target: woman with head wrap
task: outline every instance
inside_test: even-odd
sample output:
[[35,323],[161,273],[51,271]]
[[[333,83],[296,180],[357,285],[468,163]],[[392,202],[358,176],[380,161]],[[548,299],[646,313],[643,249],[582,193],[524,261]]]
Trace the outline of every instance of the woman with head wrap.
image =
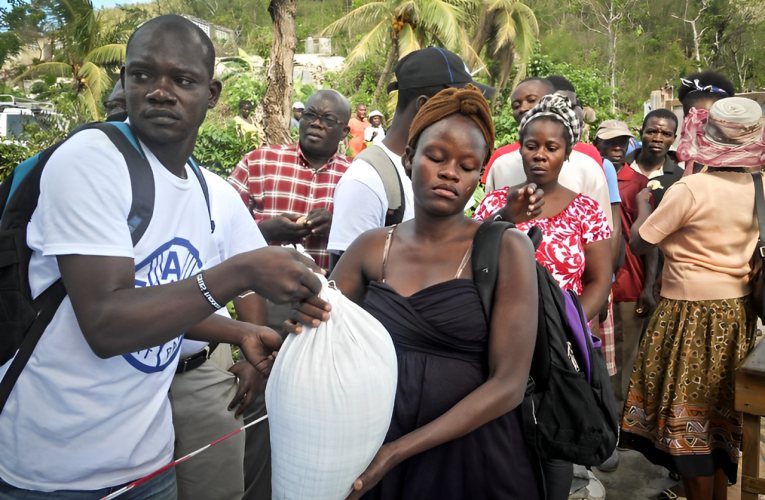
[[[526,114],[520,124],[519,137],[523,167],[528,181],[536,184],[545,192],[545,202],[540,214],[517,224],[518,230],[527,231],[534,225],[542,229],[543,239],[536,252],[536,259],[549,270],[562,289],[575,291],[579,296],[588,319],[595,319],[608,297],[611,283],[611,267],[609,239],[611,234],[604,212],[593,199],[565,188],[558,183],[558,176],[580,134],[580,124],[567,97],[555,94],[546,96]],[[572,464],[553,460],[545,465],[545,479],[548,500],[563,500],[568,498],[573,474]],[[481,221],[505,204],[507,190],[497,190],[487,195],[473,216]]]
[[[708,111],[715,102],[735,95],[735,88],[732,82],[723,75],[712,71],[706,71],[692,74],[681,79],[681,84],[678,88],[678,98],[683,106],[685,121],[689,118],[692,110],[703,110]],[[700,172],[703,168],[704,164],[688,161],[685,165],[685,176]]]
[[[473,239],[480,224],[462,213],[479,181],[481,170],[493,151],[494,131],[489,105],[478,89],[470,85],[463,89],[445,89],[424,104],[413,121],[403,163],[414,184],[415,218],[394,227],[372,230],[360,236],[342,256],[331,276],[341,291],[377,318],[388,329],[398,353],[399,379],[391,424],[385,443],[362,476],[354,484],[350,497],[393,500],[538,499],[542,497],[532,459],[526,448],[521,427],[520,408],[529,372],[537,328],[537,290],[533,248],[527,236],[515,229],[506,231],[500,249],[504,264],[499,270],[496,300],[508,306],[494,309],[490,323],[485,320],[470,264]],[[293,312],[293,319],[305,324],[327,317],[319,300],[299,304]],[[519,212],[533,211],[527,200]],[[301,326],[292,324],[291,330],[298,333]]]
[[661,300],[642,338],[630,383],[622,425],[622,444],[638,450],[651,461],[681,475],[688,500],[719,500],[727,498],[727,481],[736,483],[742,431],[742,414],[734,411],[734,369],[752,347],[757,319],[752,309],[750,277],[750,262],[759,236],[754,207],[755,190],[751,170],[761,175],[760,168],[765,162],[762,110],[755,101],[734,97],[715,101],[710,110],[692,109],[683,127],[678,155],[680,159],[708,165],[708,171],[683,178],[667,190],[659,207],[652,214],[649,188],[638,194],[639,214],[631,230],[630,249],[638,256],[657,246],[665,255]]
[[[608,295],[611,279],[609,239],[611,233],[602,210],[596,202],[587,196],[571,191],[558,183],[558,175],[578,138],[580,131],[579,121],[566,97],[556,94],[546,96],[526,114],[520,124],[519,137],[523,167],[528,181],[537,185],[545,192],[545,202],[540,214],[517,224],[519,229],[526,231],[532,226],[538,226],[545,236],[536,253],[536,258],[551,272],[563,290],[574,290],[579,296],[588,319],[595,319]],[[475,216],[480,221],[505,204],[507,190],[497,190],[487,195],[477,210]]]

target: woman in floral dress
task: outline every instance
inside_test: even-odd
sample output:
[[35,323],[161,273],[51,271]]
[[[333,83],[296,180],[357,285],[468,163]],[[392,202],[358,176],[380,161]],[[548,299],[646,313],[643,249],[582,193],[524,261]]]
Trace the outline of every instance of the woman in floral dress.
[[[579,136],[580,124],[567,98],[559,95],[547,95],[521,121],[519,136],[523,166],[528,182],[535,184],[544,191],[544,203],[541,214],[524,222],[516,223],[518,230],[527,231],[533,226],[539,227],[543,235],[542,241],[536,252],[536,259],[549,270],[562,289],[575,291],[579,295],[586,317],[591,320],[597,317],[609,294],[611,283],[611,256],[609,242],[611,232],[604,212],[593,199],[565,188],[558,183],[558,177]],[[564,500],[568,498],[573,476],[573,464],[551,459],[543,466],[548,500]],[[506,205],[507,191],[516,189],[511,187],[506,190],[499,190],[488,193],[474,215],[475,219],[484,219]]]

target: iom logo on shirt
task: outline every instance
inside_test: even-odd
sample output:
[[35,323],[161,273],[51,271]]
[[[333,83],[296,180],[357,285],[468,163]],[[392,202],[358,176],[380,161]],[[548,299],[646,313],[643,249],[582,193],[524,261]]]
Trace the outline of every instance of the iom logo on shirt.
[[[176,282],[188,278],[202,270],[202,263],[200,259],[198,250],[187,240],[182,238],[175,238],[160,247],[140,263],[136,265],[135,282],[136,287],[154,286]],[[122,355],[132,366],[144,372],[149,373],[161,371],[173,362],[179,351],[183,336],[162,345],[129,354]]]

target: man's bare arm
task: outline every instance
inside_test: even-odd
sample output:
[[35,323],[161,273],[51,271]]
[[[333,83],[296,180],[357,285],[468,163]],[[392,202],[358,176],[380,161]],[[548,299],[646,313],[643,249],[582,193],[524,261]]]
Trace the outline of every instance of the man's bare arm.
[[[58,256],[58,264],[78,322],[87,342],[98,357],[106,358],[149,348],[171,340],[188,331],[213,313],[214,309],[200,291],[195,277],[165,285],[135,288],[134,260],[129,258],[75,255]],[[209,291],[219,304],[224,305],[245,290],[253,290],[275,302],[286,302],[316,295],[320,290],[320,282],[307,266],[316,271],[320,271],[310,260],[295,252],[275,247],[271,247],[240,254],[204,272],[204,280]]]

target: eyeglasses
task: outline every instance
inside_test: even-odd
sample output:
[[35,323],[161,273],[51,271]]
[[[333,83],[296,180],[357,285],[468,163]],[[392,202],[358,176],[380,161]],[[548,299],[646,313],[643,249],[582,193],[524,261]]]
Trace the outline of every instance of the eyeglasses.
[[116,108],[124,109],[127,107],[126,106],[125,102],[121,101],[113,100],[108,100],[103,102],[103,105],[106,111],[109,112]]
[[341,124],[345,124],[342,121],[331,118],[327,116],[321,116],[311,111],[303,111],[300,121],[305,121],[310,124],[318,119],[329,128],[332,128]]

